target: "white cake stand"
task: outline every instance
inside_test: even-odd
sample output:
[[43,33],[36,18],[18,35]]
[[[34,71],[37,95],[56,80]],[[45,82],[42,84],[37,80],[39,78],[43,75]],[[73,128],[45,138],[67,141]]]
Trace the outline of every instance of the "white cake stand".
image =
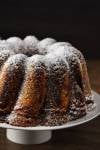
[[96,108],[91,111],[85,116],[81,118],[74,121],[72,121],[60,126],[48,127],[44,126],[30,127],[18,127],[9,125],[4,123],[0,123],[0,127],[8,129],[7,130],[7,137],[10,141],[21,144],[40,144],[46,142],[51,139],[52,135],[52,130],[55,130],[67,128],[79,125],[87,122],[93,119],[99,115],[100,113],[100,95],[93,91],[94,96],[94,100],[96,104]]

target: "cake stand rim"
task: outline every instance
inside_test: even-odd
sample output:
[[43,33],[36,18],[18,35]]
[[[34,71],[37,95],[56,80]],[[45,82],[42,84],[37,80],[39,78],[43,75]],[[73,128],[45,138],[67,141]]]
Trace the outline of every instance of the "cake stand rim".
[[14,126],[4,123],[0,123],[0,128],[5,128],[10,129],[21,130],[34,131],[38,131],[53,130],[58,130],[72,127],[80,125],[84,123],[86,123],[92,120],[98,116],[100,115],[100,95],[96,92],[92,90],[92,92],[94,96],[94,101],[96,104],[96,108],[95,108],[91,111],[87,113],[87,115],[73,121],[70,121],[64,124],[65,125],[57,126],[43,126],[29,127],[22,127]]

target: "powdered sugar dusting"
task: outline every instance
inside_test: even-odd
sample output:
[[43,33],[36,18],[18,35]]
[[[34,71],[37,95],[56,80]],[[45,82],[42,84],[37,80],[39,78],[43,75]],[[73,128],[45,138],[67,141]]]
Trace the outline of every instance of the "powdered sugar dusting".
[[0,59],[5,59],[5,57],[10,57],[8,56],[13,55],[16,54],[12,51],[8,50],[4,50],[0,52]]
[[57,42],[53,44],[48,48],[48,52],[58,51],[57,50],[58,48],[64,46],[62,47],[67,46],[71,46],[71,44],[67,42]]
[[38,45],[39,53],[43,55],[47,53],[47,49],[53,44],[57,41],[56,40],[52,38],[46,38],[42,40],[38,43],[37,47]]
[[36,66],[42,62],[44,62],[44,56],[36,54],[37,55],[34,55],[28,58],[26,64],[29,70],[30,70],[34,67],[38,67]]
[[22,63],[23,65],[23,63],[27,57],[26,55],[22,54],[17,54],[13,56],[12,56],[5,62],[5,66],[8,70],[9,71],[13,73],[13,70],[15,66],[16,66],[16,67]]
[[13,52],[14,51],[17,53],[23,53],[23,41],[18,37],[11,37],[7,39],[6,42],[10,44],[13,48]]
[[26,36],[24,39],[23,43],[24,45],[24,49],[23,53],[26,54],[30,55],[33,54],[37,54],[38,52],[38,50],[37,45],[39,41],[35,36],[29,35],[31,36]]
[[[11,55],[15,55],[13,54],[15,53],[9,50],[4,50],[0,52],[0,67],[2,66]],[[0,69],[1,69],[2,68],[0,68]]]
[[13,48],[10,43],[6,42],[6,40],[1,40],[0,43],[0,51],[5,50],[11,50],[11,52]]

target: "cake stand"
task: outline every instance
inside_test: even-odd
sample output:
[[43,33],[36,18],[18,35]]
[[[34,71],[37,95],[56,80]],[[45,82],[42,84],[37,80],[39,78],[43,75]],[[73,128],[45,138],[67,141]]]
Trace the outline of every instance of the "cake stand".
[[51,139],[52,135],[52,130],[56,130],[61,129],[68,128],[82,124],[87,122],[93,119],[99,115],[100,113],[100,95],[93,91],[92,90],[94,97],[94,99],[96,106],[93,110],[88,113],[87,114],[87,115],[81,118],[74,121],[71,121],[65,124],[60,126],[48,127],[44,126],[30,127],[18,127],[9,125],[4,123],[0,123],[0,127],[2,128],[6,128],[8,130],[6,131],[7,137],[8,139],[13,142],[21,144],[40,144],[46,142]]

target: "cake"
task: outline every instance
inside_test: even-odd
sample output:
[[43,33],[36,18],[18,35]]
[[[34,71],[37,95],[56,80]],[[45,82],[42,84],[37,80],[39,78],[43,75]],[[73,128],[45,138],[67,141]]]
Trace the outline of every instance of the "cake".
[[86,62],[81,52],[74,47],[68,42],[58,42],[52,38],[46,38],[40,41],[34,36],[31,35],[24,38],[23,40],[18,37],[11,37],[5,40],[0,40],[0,66],[1,70],[0,77],[0,122],[4,122],[14,126],[21,126],[25,127],[36,126],[40,125],[43,126],[55,126],[62,125],[69,121],[74,120],[86,115],[88,112],[88,108],[93,106],[94,102],[93,101],[89,79],[88,75],[87,70]]

